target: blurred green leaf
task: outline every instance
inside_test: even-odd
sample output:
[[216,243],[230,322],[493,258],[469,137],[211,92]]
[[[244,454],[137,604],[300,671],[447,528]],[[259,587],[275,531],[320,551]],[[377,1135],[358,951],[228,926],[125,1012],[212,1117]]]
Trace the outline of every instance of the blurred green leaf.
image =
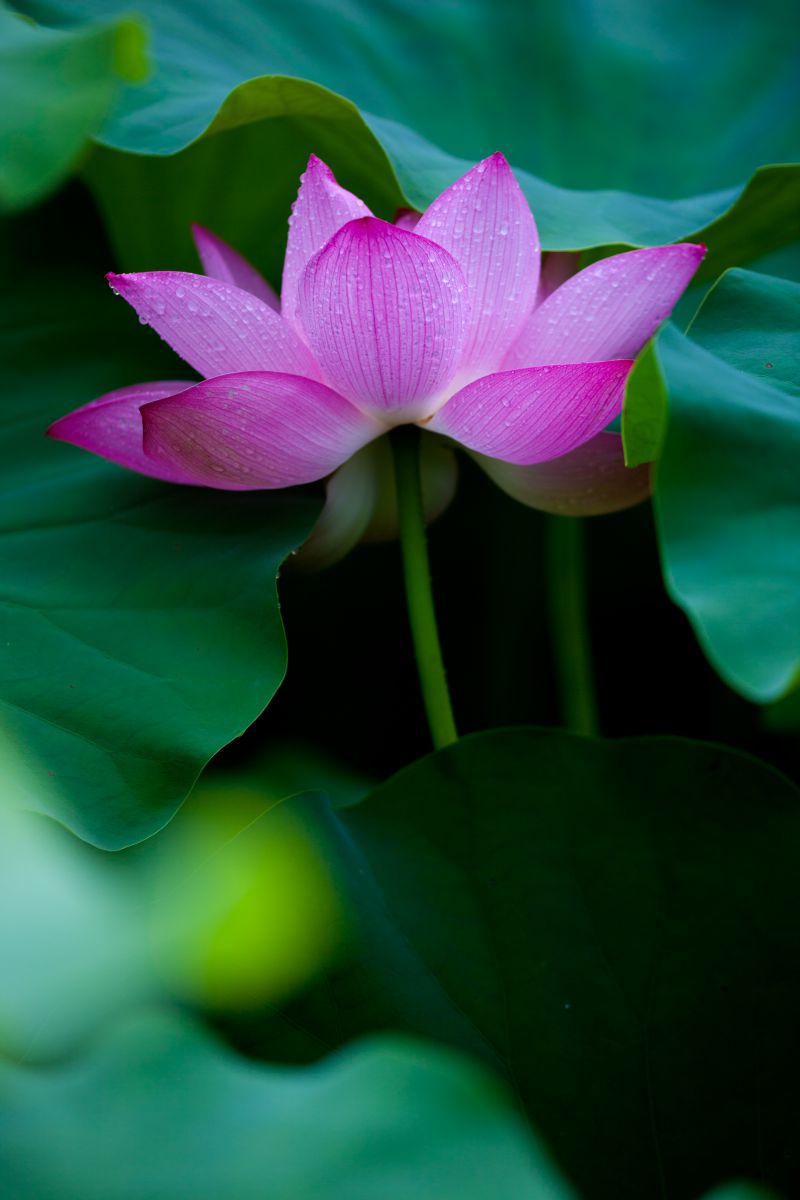
[[763,1188],[760,1184],[744,1181],[740,1181],[725,1185],[706,1195],[702,1200],[780,1200],[773,1191]]
[[[777,1186],[797,1183],[793,1102],[797,1072],[797,859],[800,852],[800,792],[770,768],[732,751],[670,738],[605,742],[522,728],[472,736],[403,770],[361,803],[336,813],[310,798],[291,805],[319,830],[360,924],[359,948],[326,987],[288,1009],[286,1022],[261,1035],[263,1053],[282,1053],[293,1036],[297,1053],[312,1054],[366,1030],[392,1028],[449,1041],[484,1056],[510,1079],[532,1122],[589,1200],[635,1200],[661,1194],[688,1200],[730,1176],[760,1175]],[[305,1048],[297,1042],[299,1028],[310,1038]]]
[[[800,237],[800,167],[768,166],[740,185],[759,165],[797,156],[800,139],[791,99],[796,88],[787,0],[766,0],[768,11],[742,10],[736,23],[726,20],[721,0],[646,8],[630,3],[530,7],[524,0],[473,0],[455,7],[442,0],[419,6],[403,0],[348,0],[322,7],[286,0],[264,6],[243,0],[220,7],[203,0],[145,0],[140,9],[152,27],[156,71],[144,89],[128,94],[102,136],[108,146],[150,156],[178,155],[161,163],[105,151],[90,172],[120,250],[122,267],[185,266],[189,220],[206,221],[256,259],[276,279],[286,212],[303,162],[312,148],[385,216],[401,200],[421,208],[477,159],[501,148],[513,162],[538,220],[545,249],[650,245],[686,239],[709,242],[706,277]],[[26,11],[56,24],[119,12],[119,0],[27,0]],[[190,145],[205,133],[214,135],[204,150]]]
[[206,761],[254,720],[271,698],[283,676],[287,659],[274,582],[282,559],[308,535],[321,503],[300,493],[233,494],[158,484],[43,436],[54,418],[110,389],[142,378],[174,378],[177,362],[107,290],[102,278],[90,282],[78,271],[70,281],[55,270],[38,277],[31,268],[25,281],[9,271],[14,283],[0,309],[3,364],[4,492],[0,508],[4,569],[3,707],[5,724],[54,797],[42,803],[36,786],[31,787],[30,806],[42,807],[86,839],[114,849],[152,834],[173,816]]
[[656,503],[666,582],[674,600],[685,610],[708,657],[728,684],[750,699],[763,703],[779,698],[796,683],[800,672],[800,393],[800,283],[738,270],[727,273],[707,296],[685,337],[669,325],[657,341],[669,394],[668,432],[656,478]]
[[[87,848],[43,818],[14,810],[24,794],[30,794],[32,773],[0,729],[0,957],[5,965],[0,978],[0,1053],[33,1062],[63,1053],[122,1007],[141,1002],[153,994],[153,980],[143,922],[123,879],[113,876],[108,861],[89,854]],[[35,780],[42,799],[48,794],[47,781]]]
[[508,1097],[484,1069],[443,1048],[396,1037],[364,1041],[311,1068],[290,1070],[264,1067],[232,1055],[183,1018],[152,1013],[120,1025],[79,1061],[43,1073],[0,1064],[0,1092],[4,1115],[0,1144],[0,1178],[17,1200],[173,1200],[181,1194],[199,1200],[405,1200],[421,1195],[451,1200],[574,1200],[574,1195],[527,1132]]
[[142,26],[130,19],[101,22],[67,32],[38,28],[0,4],[0,212],[28,205],[56,186],[72,168],[90,138],[97,133],[119,95],[123,83],[143,80],[147,69]]
[[0,730],[0,952],[5,968],[0,977],[0,1053],[25,1062],[42,1062],[67,1054],[119,1013],[172,995],[220,1013],[267,1008],[321,975],[339,955],[346,933],[342,909],[316,846],[286,808],[265,819],[265,796],[242,790],[237,775],[211,789],[201,785],[168,831],[121,856],[94,851],[46,818],[17,808],[35,787],[41,803],[57,809],[59,801],[52,784],[24,762]]

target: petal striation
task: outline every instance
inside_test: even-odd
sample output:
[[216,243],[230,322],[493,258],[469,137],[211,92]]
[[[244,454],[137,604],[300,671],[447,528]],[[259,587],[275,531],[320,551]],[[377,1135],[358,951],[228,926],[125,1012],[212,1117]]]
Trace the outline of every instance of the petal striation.
[[416,232],[450,251],[464,272],[471,309],[470,325],[462,364],[478,374],[496,370],[531,313],[537,293],[541,255],[537,229],[527,201],[502,153],[480,162],[433,201],[416,226]]
[[450,254],[431,241],[376,218],[364,218],[345,225],[309,263],[300,282],[298,312],[311,347],[329,383],[363,409],[396,422],[424,418],[434,410],[459,364],[467,330],[468,311],[463,274]]
[[298,376],[268,372],[243,372],[206,380],[175,396],[149,404],[142,411],[145,453],[156,463],[187,472],[207,486],[232,490],[270,489],[305,483],[323,478],[386,429],[323,384]]
[[289,221],[289,232],[282,279],[282,311],[285,319],[302,333],[297,317],[297,295],[300,277],[311,258],[346,224],[352,220],[371,215],[369,208],[357,197],[338,184],[330,168],[314,155],[310,156]]
[[505,369],[554,363],[600,361],[616,358],[633,358],[667,317],[692,278],[705,252],[705,247],[690,243],[628,252],[604,259],[567,278],[534,312],[504,361]]
[[126,299],[137,312],[142,323],[150,325],[183,359],[205,378],[245,370],[277,371],[318,377],[318,369],[306,346],[284,320],[265,303],[240,287],[204,276],[190,273],[166,271],[106,276],[112,288]]
[[196,482],[179,466],[155,462],[145,454],[143,446],[143,425],[140,411],[143,405],[178,393],[194,386],[190,381],[167,381],[138,384],[115,390],[60,418],[46,431],[49,437],[76,445],[112,462],[145,475],[172,482],[191,483]]
[[554,365],[503,372],[481,378],[456,393],[431,420],[428,428],[452,437],[470,449],[493,458],[524,465],[541,462],[564,455],[602,431],[621,411],[625,381],[633,362],[623,360],[609,362]]

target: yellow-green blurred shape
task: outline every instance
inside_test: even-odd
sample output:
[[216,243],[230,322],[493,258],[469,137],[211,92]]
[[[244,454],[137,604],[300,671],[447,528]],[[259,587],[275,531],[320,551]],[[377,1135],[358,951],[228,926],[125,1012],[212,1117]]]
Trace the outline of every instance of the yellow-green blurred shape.
[[[158,966],[171,988],[180,996],[202,1006],[220,1010],[250,1010],[278,1002],[306,984],[333,961],[343,943],[344,917],[334,886],[309,833],[280,803],[263,812],[267,799],[253,788],[220,783],[203,786],[171,833],[157,862],[152,919],[153,940]],[[253,810],[260,798],[260,814],[253,818]]]

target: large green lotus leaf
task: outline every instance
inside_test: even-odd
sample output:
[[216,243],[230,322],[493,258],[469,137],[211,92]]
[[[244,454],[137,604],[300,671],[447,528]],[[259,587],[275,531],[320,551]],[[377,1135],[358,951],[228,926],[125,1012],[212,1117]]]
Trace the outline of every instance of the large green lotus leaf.
[[87,282],[78,271],[69,283],[55,272],[22,280],[16,271],[8,271],[15,284],[2,302],[3,422],[3,494],[0,509],[3,567],[3,722],[57,799],[43,802],[34,783],[28,803],[44,808],[86,839],[114,848],[150,835],[171,817],[209,757],[256,718],[281,682],[287,656],[274,583],[281,560],[306,537],[320,506],[297,493],[239,495],[158,484],[43,436],[54,418],[110,389],[141,379],[175,378],[181,364],[111,296],[101,278]]
[[389,218],[406,201],[384,151],[351,103],[311,83],[272,77],[238,87],[223,108],[213,136],[204,137],[174,156],[139,156],[99,148],[88,164],[87,177],[100,204],[118,253],[117,266],[121,269],[199,268],[190,232],[191,221],[198,221],[220,233],[279,284],[290,209],[311,149],[335,168],[342,183],[364,198],[374,211]]
[[[520,167],[567,188],[611,187],[678,197],[735,184],[759,165],[796,156],[800,148],[795,61],[797,37],[790,0],[740,4],[733,22],[724,0],[656,0],[644,6],[637,0],[571,0],[556,6],[517,0],[413,3],[407,0],[339,0],[323,5],[300,0],[231,0],[223,6],[208,0],[142,0],[136,7],[151,27],[156,70],[140,95],[128,95],[104,134],[112,145],[148,153],[175,152],[202,132],[231,89],[250,77],[275,74],[310,79],[351,98],[362,110],[406,126],[461,158],[474,159],[500,148]],[[44,23],[72,23],[126,11],[124,0],[26,0],[22,7]]]
[[[790,38],[754,11],[739,23],[724,22],[717,0],[700,7],[682,3],[683,20],[668,33],[659,14],[598,5],[536,6],[475,0],[454,8],[440,0],[423,6],[392,0],[366,6],[358,0],[323,7],[292,2],[212,4],[146,0],[140,8],[152,27],[157,69],[149,85],[129,94],[103,135],[107,145],[145,155],[175,155],[204,133],[257,124],[245,138],[215,137],[213,150],[180,154],[174,163],[121,162],[119,155],[101,155],[91,175],[127,265],[181,265],[188,248],[186,229],[191,219],[210,220],[276,275],[286,211],[303,161],[312,148],[369,198],[424,206],[477,159],[499,148],[509,154],[534,210],[546,249],[646,245],[691,238],[707,241],[712,249],[703,269],[708,275],[784,244],[800,233],[800,169],[766,166],[742,190],[740,182],[762,163],[793,156],[797,140],[792,130]],[[28,0],[24,8],[43,22],[66,23],[119,11],[119,0]],[[750,92],[743,85],[743,62],[769,66],[753,73]],[[770,0],[778,23],[785,0]],[[655,199],[648,191],[671,197],[697,193],[689,199]],[[327,88],[351,97],[360,110]]]
[[671,738],[605,742],[524,728],[474,735],[403,770],[362,802],[336,812],[313,797],[293,802],[317,828],[361,926],[350,964],[262,1037],[262,1052],[309,1055],[368,1029],[400,1029],[454,1043],[485,1057],[511,1081],[521,1102],[565,1169],[591,1200],[633,1200],[660,1195],[689,1200],[728,1178],[761,1177],[778,1186],[798,1183],[793,1106],[797,1073],[797,858],[800,853],[800,793],[772,769],[733,751]]
[[526,1130],[511,1101],[488,1072],[451,1051],[399,1037],[371,1039],[351,1047],[315,1067],[288,1069],[263,1067],[232,1055],[183,1018],[156,1013],[120,1023],[80,1060],[46,1072],[0,1064],[0,1091],[4,1116],[0,1142],[0,1179],[5,1194],[21,1200],[170,1200],[182,1195],[204,1200],[402,1200],[422,1195],[450,1200],[574,1200],[574,1196]]
[[656,505],[666,581],[673,598],[687,613],[708,657],[725,680],[746,697],[762,703],[777,699],[793,686],[800,670],[800,363],[800,283],[738,270],[727,273],[708,295],[685,337],[668,325],[657,342],[669,397],[667,436],[656,477]]
[[142,79],[146,70],[142,29],[130,19],[92,24],[69,32],[38,28],[0,4],[0,211],[25,206],[55,186],[71,169],[91,136],[95,135],[108,116],[124,82]]

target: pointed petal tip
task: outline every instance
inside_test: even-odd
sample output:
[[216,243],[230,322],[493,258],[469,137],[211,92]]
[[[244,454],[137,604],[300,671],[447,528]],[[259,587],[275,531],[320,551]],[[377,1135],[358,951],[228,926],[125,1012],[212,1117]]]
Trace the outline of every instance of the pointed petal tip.
[[80,448],[92,450],[94,448],[90,441],[85,436],[85,430],[82,426],[81,418],[83,414],[83,409],[78,409],[65,414],[50,425],[44,432],[44,436],[53,440],[76,446]]
[[691,257],[695,258],[699,261],[706,255],[708,248],[705,244],[701,243],[685,242],[678,242],[666,247],[653,247],[652,250],[663,250],[665,249],[687,253]]
[[425,241],[429,240],[416,234],[412,230],[374,216],[370,215],[356,218],[348,222],[340,228],[330,241],[347,237],[359,237],[367,241],[377,235],[383,237],[390,235],[395,235],[401,238],[413,237]]
[[118,294],[123,294],[132,279],[132,275],[128,273],[117,273],[112,271],[105,274],[105,279],[113,291]]
[[512,171],[510,164],[504,153],[500,151],[497,151],[492,154],[483,160],[477,165],[489,165],[502,170]]
[[309,157],[304,174],[309,173],[321,175],[325,179],[331,181],[336,182],[334,173],[330,167],[318,156],[312,152]]
[[204,246],[210,242],[213,243],[218,240],[215,234],[209,229],[197,222],[190,222],[190,230],[196,250],[202,262]]

